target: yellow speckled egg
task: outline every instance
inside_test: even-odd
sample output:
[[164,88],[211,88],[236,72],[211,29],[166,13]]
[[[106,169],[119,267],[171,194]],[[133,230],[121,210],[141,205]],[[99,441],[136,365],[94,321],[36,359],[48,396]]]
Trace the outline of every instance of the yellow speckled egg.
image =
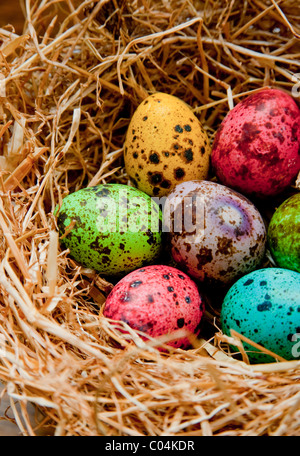
[[158,92],[149,96],[138,106],[131,119],[126,136],[124,146],[124,158],[126,171],[133,184],[139,189],[151,196],[161,196],[165,195],[178,184],[184,181],[207,179],[211,149],[208,137],[200,122],[186,103],[172,95]]

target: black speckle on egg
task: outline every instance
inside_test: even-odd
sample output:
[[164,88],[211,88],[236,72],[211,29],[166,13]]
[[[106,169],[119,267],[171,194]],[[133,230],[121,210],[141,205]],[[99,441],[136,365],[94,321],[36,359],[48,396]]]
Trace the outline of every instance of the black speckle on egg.
[[101,254],[109,255],[111,254],[111,250],[108,246],[104,247],[102,245],[101,239],[100,239],[97,237],[94,241],[89,244],[89,247],[94,250],[95,250]]
[[201,247],[199,250],[199,254],[196,255],[197,261],[198,261],[197,268],[200,270],[205,264],[209,263],[213,260],[213,256],[212,249],[210,249],[206,247]]
[[252,284],[253,283],[253,279],[249,279],[242,285],[244,286],[248,286]]
[[133,282],[130,284],[131,289],[132,288],[136,288],[140,286],[143,282],[141,280],[137,280]]
[[160,160],[159,161],[159,157],[157,153],[154,153],[150,154],[149,158],[150,162],[154,164],[158,164]]
[[170,278],[168,274],[164,274],[163,277],[164,279],[169,280]]
[[193,161],[193,153],[190,147],[188,150],[187,148],[184,152],[184,155],[186,159],[188,162]]
[[180,318],[177,320],[177,324],[178,328],[182,328],[183,327],[185,323],[184,318]]
[[109,189],[104,187],[104,188],[101,189],[96,192],[95,195],[98,197],[106,197],[110,195],[110,191]]
[[162,180],[162,174],[160,173],[156,173],[152,175],[150,179],[152,180],[150,181],[154,184],[159,184]]
[[176,125],[175,127],[175,131],[179,133],[182,133],[183,131],[182,127],[180,125]]
[[179,167],[174,170],[175,179],[178,180],[183,178],[185,174],[185,171],[181,168]]
[[150,246],[151,245],[155,244],[155,242],[153,233],[149,230],[148,229],[146,233],[148,237],[147,242]]
[[102,255],[102,263],[105,264],[109,264],[110,262],[111,261],[109,256],[104,255],[103,257]]
[[272,305],[270,301],[265,301],[262,303],[257,305],[257,310],[260,311],[267,311],[271,309]]
[[170,286],[168,286],[167,289],[169,292],[173,292],[174,290],[174,288]]
[[188,296],[186,296],[185,299],[186,302],[189,303],[191,302],[191,298]]
[[57,219],[57,223],[60,229],[63,231],[64,229],[65,222],[68,217],[67,213],[61,212],[60,212]]
[[160,187],[161,187],[165,189],[167,189],[171,187],[171,182],[168,180],[164,180],[160,183]]
[[184,125],[184,127],[185,131],[190,132],[191,130],[191,126],[187,124],[188,125]]

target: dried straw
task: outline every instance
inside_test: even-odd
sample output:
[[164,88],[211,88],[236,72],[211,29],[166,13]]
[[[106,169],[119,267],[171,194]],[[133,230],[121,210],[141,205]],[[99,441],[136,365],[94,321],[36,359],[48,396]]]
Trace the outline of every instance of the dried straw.
[[[104,318],[101,312],[107,295],[114,285],[94,272],[75,263],[59,246],[54,211],[65,195],[85,186],[108,182],[128,183],[122,159],[124,137],[132,112],[146,96],[155,91],[164,91],[176,95],[189,103],[204,124],[211,141],[225,114],[243,97],[265,86],[281,87],[289,92],[299,84],[300,62],[300,8],[297,1],[254,0],[223,2],[219,0],[194,1],[106,0],[95,2],[68,0],[26,0],[22,5],[26,18],[23,35],[17,35],[11,26],[0,29],[0,104],[1,190],[0,221],[1,232],[0,297],[0,379],[5,383],[15,420],[22,434],[153,436],[245,435],[299,435],[300,361],[285,361],[274,355],[274,363],[263,365],[249,365],[241,334],[232,334],[239,351],[235,355],[228,350],[231,339],[219,330],[219,301],[210,300],[205,317],[202,339],[194,341],[194,348],[186,351],[171,349],[164,354],[157,350],[157,340],[145,341],[124,323],[116,323]],[[267,221],[280,200],[297,191],[299,180],[288,192],[261,209]],[[39,413],[37,424],[30,421],[26,407],[27,403],[35,404]],[[126,337],[120,332],[125,325],[128,332]]]

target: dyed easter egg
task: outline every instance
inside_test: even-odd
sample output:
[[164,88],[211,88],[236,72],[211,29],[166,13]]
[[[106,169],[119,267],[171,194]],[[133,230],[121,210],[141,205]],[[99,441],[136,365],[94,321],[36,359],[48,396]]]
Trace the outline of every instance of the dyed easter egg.
[[200,325],[204,310],[204,301],[195,283],[184,273],[176,268],[164,265],[151,265],[136,270],[123,277],[115,286],[107,298],[103,313],[105,317],[115,320],[126,322],[131,328],[146,333],[152,337],[157,337],[176,333],[179,329],[187,330],[187,335],[168,342],[169,345],[178,348],[188,348],[191,344],[191,336],[198,335],[200,331]]
[[290,269],[300,272],[300,193],[297,193],[289,198],[280,205],[274,213],[270,221],[268,229],[268,242],[272,256],[279,267]]
[[167,198],[163,213],[163,229],[168,232],[168,240],[172,256],[178,266],[190,275],[207,284],[227,285],[242,275],[251,271],[259,266],[265,253],[266,231],[262,217],[252,202],[242,195],[223,185],[208,181],[189,181],[176,186]]
[[59,230],[61,245],[70,250],[70,255],[83,266],[94,269],[98,272],[107,275],[118,275],[129,272],[143,265],[154,262],[159,256],[161,249],[161,211],[158,205],[149,196],[135,188],[119,184],[103,184],[82,189],[70,194],[64,198],[57,215],[57,225]]
[[129,124],[124,145],[124,160],[127,173],[134,185],[141,190],[152,196],[160,196],[165,195],[177,184],[186,180],[206,178],[208,174],[211,149],[208,137],[202,125],[189,106],[183,101],[177,97],[169,94],[158,92],[147,97],[136,109]]
[[[244,336],[287,360],[300,359],[300,274],[291,270],[280,268],[266,268],[254,271],[244,276],[234,283],[225,296],[221,311],[221,323],[223,332],[230,336],[230,330],[233,329]],[[269,355],[263,353],[249,344],[244,342],[244,347],[251,362],[272,362],[276,360]]]
[[236,105],[227,115],[222,122],[216,134],[212,149],[212,167],[220,182],[246,195],[252,195],[258,197],[269,197],[280,193],[292,183],[300,169],[300,157],[299,153],[300,141],[300,110],[292,97],[281,90],[266,88],[249,96]]

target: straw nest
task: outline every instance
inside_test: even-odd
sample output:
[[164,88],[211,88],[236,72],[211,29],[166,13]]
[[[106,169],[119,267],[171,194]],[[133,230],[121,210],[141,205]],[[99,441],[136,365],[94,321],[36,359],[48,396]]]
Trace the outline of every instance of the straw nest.
[[[202,336],[190,350],[171,349],[163,354],[156,349],[155,340],[145,343],[138,333],[129,330],[126,337],[119,332],[123,324],[110,322],[102,316],[101,311],[107,295],[114,285],[94,272],[75,263],[59,245],[53,212],[65,195],[80,188],[106,182],[128,183],[122,157],[124,137],[131,115],[139,103],[150,93],[162,91],[176,95],[189,103],[204,125],[211,141],[222,119],[231,107],[248,94],[267,85],[298,91],[297,76],[300,71],[300,7],[296,0],[197,1],[173,0],[166,1],[138,0],[123,1],[27,0],[22,4],[26,19],[23,35],[17,35],[11,26],[0,29],[1,200],[0,221],[1,232],[0,297],[0,377],[9,395],[15,421],[23,434],[143,436],[254,435],[300,435],[300,389],[299,385],[300,361],[275,360],[271,364],[249,365],[238,334],[240,352],[236,354],[229,352],[229,339],[219,329],[219,302],[208,301]],[[37,423],[30,421],[27,411],[29,403],[37,406]],[[265,207],[264,214],[266,221],[279,201],[275,199]],[[288,193],[297,192],[297,180]]]

